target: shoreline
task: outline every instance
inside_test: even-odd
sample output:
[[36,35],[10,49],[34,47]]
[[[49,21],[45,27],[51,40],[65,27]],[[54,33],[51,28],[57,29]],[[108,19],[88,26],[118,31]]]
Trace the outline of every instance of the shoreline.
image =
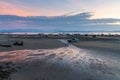
[[[28,49],[34,49],[32,50],[39,49],[50,49],[64,47],[68,45],[68,43],[61,42],[60,40],[63,40],[61,39],[65,40],[76,37],[77,38],[79,39],[79,42],[75,43],[71,43],[74,45],[80,48],[87,49],[97,49],[109,51],[109,50],[115,52],[113,51],[118,52],[120,52],[120,37],[118,36],[108,36],[102,35],[104,36],[98,36],[94,37],[90,35],[85,36],[75,35],[69,35],[65,37],[63,34],[62,36],[58,35],[60,36],[53,35],[49,35],[46,37],[42,35],[40,36],[42,37],[38,37],[37,35],[37,37],[33,35],[19,35],[16,37],[12,37],[10,36],[7,38],[6,35],[4,35],[0,37],[1,40],[0,41],[0,44],[7,43],[8,43],[7,41],[9,38],[9,43],[10,45],[11,43],[12,47],[4,47],[0,46],[0,52],[7,51],[17,50]],[[24,45],[22,46],[13,45],[14,42],[16,41],[23,41],[24,43]],[[5,36],[6,38],[2,38]],[[1,41],[2,39],[4,42]],[[4,41],[5,39],[6,41],[6,42]],[[13,34],[12,36],[14,36]],[[64,37],[62,37],[63,35]]]
[[[98,36],[94,37],[90,35],[88,36],[82,36],[76,35],[64,37],[65,38],[58,36],[54,36],[52,35],[48,37],[49,36],[45,37],[45,36],[41,38],[33,37],[33,34],[32,36],[18,37],[12,38],[14,37],[9,37],[9,43],[13,45],[11,46],[13,47],[7,47],[9,48],[3,47],[0,46],[0,52],[7,51],[19,50],[26,49],[33,49],[31,50],[40,49],[50,49],[64,47],[68,45],[68,43],[61,42],[60,40],[63,40],[61,39],[68,41],[66,40],[74,37],[75,37],[79,39],[80,41],[76,43],[71,43],[74,45],[80,48],[86,49],[101,50],[110,51],[108,50],[115,52],[120,52],[120,37],[118,36]],[[14,46],[13,43],[16,41],[23,41],[24,43],[24,45],[22,46]],[[1,38],[3,37],[0,37],[1,40],[6,40],[8,40],[3,38],[3,39]],[[0,44],[2,44],[2,43],[0,40]]]

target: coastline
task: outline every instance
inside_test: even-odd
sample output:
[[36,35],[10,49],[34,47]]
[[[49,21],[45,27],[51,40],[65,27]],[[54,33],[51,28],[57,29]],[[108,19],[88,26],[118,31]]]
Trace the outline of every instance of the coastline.
[[[80,48],[89,49],[97,49],[109,51],[109,50],[114,51],[118,51],[119,53],[120,49],[120,36],[118,35],[102,35],[104,36],[96,35],[94,38],[94,35],[76,35],[78,34],[74,35],[44,35],[40,34],[42,35],[9,35],[11,36],[7,35],[0,36],[0,44],[8,43],[7,39],[8,40],[9,38],[9,45],[10,43],[12,47],[4,47],[0,46],[0,52],[7,51],[19,50],[28,49],[50,49],[64,47],[68,45],[68,44],[65,43],[60,41],[60,39],[66,40],[71,38],[75,38],[74,37],[79,39],[79,42],[75,43],[72,44]],[[16,41],[23,41],[24,43],[24,45],[22,46],[14,45],[12,44]],[[5,37],[7,38],[2,38]],[[2,42],[3,41],[5,42]]]

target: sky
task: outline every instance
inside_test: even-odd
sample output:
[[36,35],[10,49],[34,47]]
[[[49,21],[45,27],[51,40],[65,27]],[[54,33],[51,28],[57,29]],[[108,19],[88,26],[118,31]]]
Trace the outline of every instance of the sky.
[[0,31],[120,31],[120,0],[0,0]]

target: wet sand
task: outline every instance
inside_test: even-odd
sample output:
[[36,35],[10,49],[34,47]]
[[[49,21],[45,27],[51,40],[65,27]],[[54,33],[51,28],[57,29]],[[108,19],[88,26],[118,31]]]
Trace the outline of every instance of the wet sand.
[[[113,55],[112,54],[111,56],[109,51],[109,56],[106,56],[106,52],[102,51],[101,52],[97,52],[89,50],[84,49],[80,49],[74,46],[70,45],[69,47],[65,47],[53,49],[47,49],[29,50],[20,50],[8,52],[1,52],[0,59],[1,63],[2,62],[10,61],[21,67],[18,71],[12,74],[11,75],[11,79],[14,80],[118,80],[120,79],[119,74],[120,76],[120,62],[119,64],[120,59]],[[105,56],[101,55],[103,56],[95,55],[98,54],[102,54],[100,53],[105,54]]]

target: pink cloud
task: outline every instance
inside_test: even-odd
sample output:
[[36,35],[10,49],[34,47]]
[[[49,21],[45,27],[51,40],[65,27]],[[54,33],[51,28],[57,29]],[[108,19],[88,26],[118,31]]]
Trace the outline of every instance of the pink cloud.
[[18,5],[14,5],[14,4],[2,1],[0,3],[0,14],[5,15],[12,15],[25,16],[52,16],[59,15],[63,14],[57,11],[48,10],[40,8],[38,9],[32,8],[29,6],[25,6],[24,4],[24,6],[20,4]]
[[4,14],[13,15],[25,16],[30,14],[31,13],[27,13],[27,12],[23,10],[18,8],[12,4],[6,2],[2,2],[1,0],[0,5],[0,14]]

